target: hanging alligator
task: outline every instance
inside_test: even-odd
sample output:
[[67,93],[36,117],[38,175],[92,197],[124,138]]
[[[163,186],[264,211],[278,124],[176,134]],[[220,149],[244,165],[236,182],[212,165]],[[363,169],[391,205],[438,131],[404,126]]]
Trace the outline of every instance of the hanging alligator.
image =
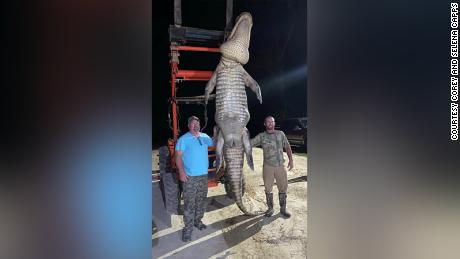
[[257,96],[260,103],[262,103],[262,97],[260,88],[258,84],[245,70],[242,65],[246,64],[249,59],[249,46],[252,24],[252,17],[249,13],[243,12],[237,19],[234,27],[226,42],[221,45],[220,50],[222,57],[212,76],[206,85],[205,94],[205,100],[206,106],[210,95],[216,87],[216,104],[215,121],[219,128],[216,146],[216,164],[219,171],[221,169],[222,161],[222,154],[225,161],[226,172],[229,180],[236,204],[245,215],[258,215],[264,212],[249,212],[242,202],[242,194],[243,158],[245,152],[247,162],[252,171],[254,168],[252,154],[252,148],[250,142],[250,136],[246,126],[250,118],[247,102],[245,87],[249,87]]

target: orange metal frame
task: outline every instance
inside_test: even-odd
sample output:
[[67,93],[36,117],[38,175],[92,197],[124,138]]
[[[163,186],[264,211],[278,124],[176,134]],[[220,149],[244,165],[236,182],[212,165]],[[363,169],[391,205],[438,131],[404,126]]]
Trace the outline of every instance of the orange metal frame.
[[[189,51],[212,52],[219,52],[219,48],[200,47],[192,46],[178,46],[174,44],[171,44],[170,49],[171,80],[171,96],[170,103],[172,107],[172,118],[173,138],[168,140],[168,146],[171,156],[171,165],[173,169],[176,169],[175,158],[175,146],[179,137],[178,118],[177,112],[176,91],[176,80],[180,79],[188,81],[207,81],[211,78],[213,71],[191,70],[180,70],[178,66],[179,62],[179,51]],[[215,176],[208,180],[208,186],[213,187],[217,186],[219,177]],[[214,147],[208,147],[208,157],[212,158],[216,156]],[[216,171],[215,167],[208,169],[208,173],[212,173]]]

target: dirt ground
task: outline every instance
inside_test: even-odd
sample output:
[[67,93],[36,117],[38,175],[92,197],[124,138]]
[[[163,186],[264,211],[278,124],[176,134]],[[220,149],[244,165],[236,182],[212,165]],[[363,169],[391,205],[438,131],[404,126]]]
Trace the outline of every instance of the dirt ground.
[[[184,243],[180,240],[183,223],[181,215],[166,215],[157,182],[152,183],[153,205],[153,220],[157,227],[152,236],[152,258],[306,258],[307,244],[307,155],[303,153],[294,153],[294,169],[288,172],[288,179],[289,183],[288,190],[287,207],[292,215],[290,219],[283,219],[280,215],[277,188],[273,190],[274,195],[275,213],[272,217],[266,218],[262,216],[252,217],[244,216],[233,201],[226,197],[223,184],[209,189],[208,194],[208,208],[202,221],[209,227],[205,230],[201,231],[194,229],[191,242]],[[255,171],[251,171],[245,164],[244,171],[246,179],[246,193],[243,198],[246,207],[252,210],[266,210],[264,189],[262,177],[262,150],[254,147],[253,152]],[[157,160],[158,162],[157,150],[153,150],[152,155],[152,170],[158,169]]]

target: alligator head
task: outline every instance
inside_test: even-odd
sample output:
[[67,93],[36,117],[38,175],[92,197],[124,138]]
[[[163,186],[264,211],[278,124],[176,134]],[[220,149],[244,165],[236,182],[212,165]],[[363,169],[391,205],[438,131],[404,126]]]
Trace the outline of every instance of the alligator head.
[[223,57],[230,60],[235,61],[243,65],[247,63],[249,59],[249,46],[251,31],[253,24],[251,13],[244,12],[238,16],[238,17],[230,35],[225,43],[220,46],[220,51]]

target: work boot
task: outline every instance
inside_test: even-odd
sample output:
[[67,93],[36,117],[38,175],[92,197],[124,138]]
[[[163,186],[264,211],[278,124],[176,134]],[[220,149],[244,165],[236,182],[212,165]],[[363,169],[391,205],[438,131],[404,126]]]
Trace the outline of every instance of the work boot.
[[269,217],[272,216],[273,212],[274,212],[273,209],[273,193],[265,193],[266,195],[266,199],[268,208],[266,212],[265,213],[265,217]]
[[194,224],[194,226],[200,230],[206,229],[207,226],[201,221],[199,222]]
[[286,218],[290,218],[291,216],[291,215],[286,209],[286,200],[287,196],[286,193],[279,193],[280,210],[281,214]]
[[183,228],[182,236],[182,240],[183,242],[187,242],[191,241],[191,233],[192,235],[191,231],[184,229]]

